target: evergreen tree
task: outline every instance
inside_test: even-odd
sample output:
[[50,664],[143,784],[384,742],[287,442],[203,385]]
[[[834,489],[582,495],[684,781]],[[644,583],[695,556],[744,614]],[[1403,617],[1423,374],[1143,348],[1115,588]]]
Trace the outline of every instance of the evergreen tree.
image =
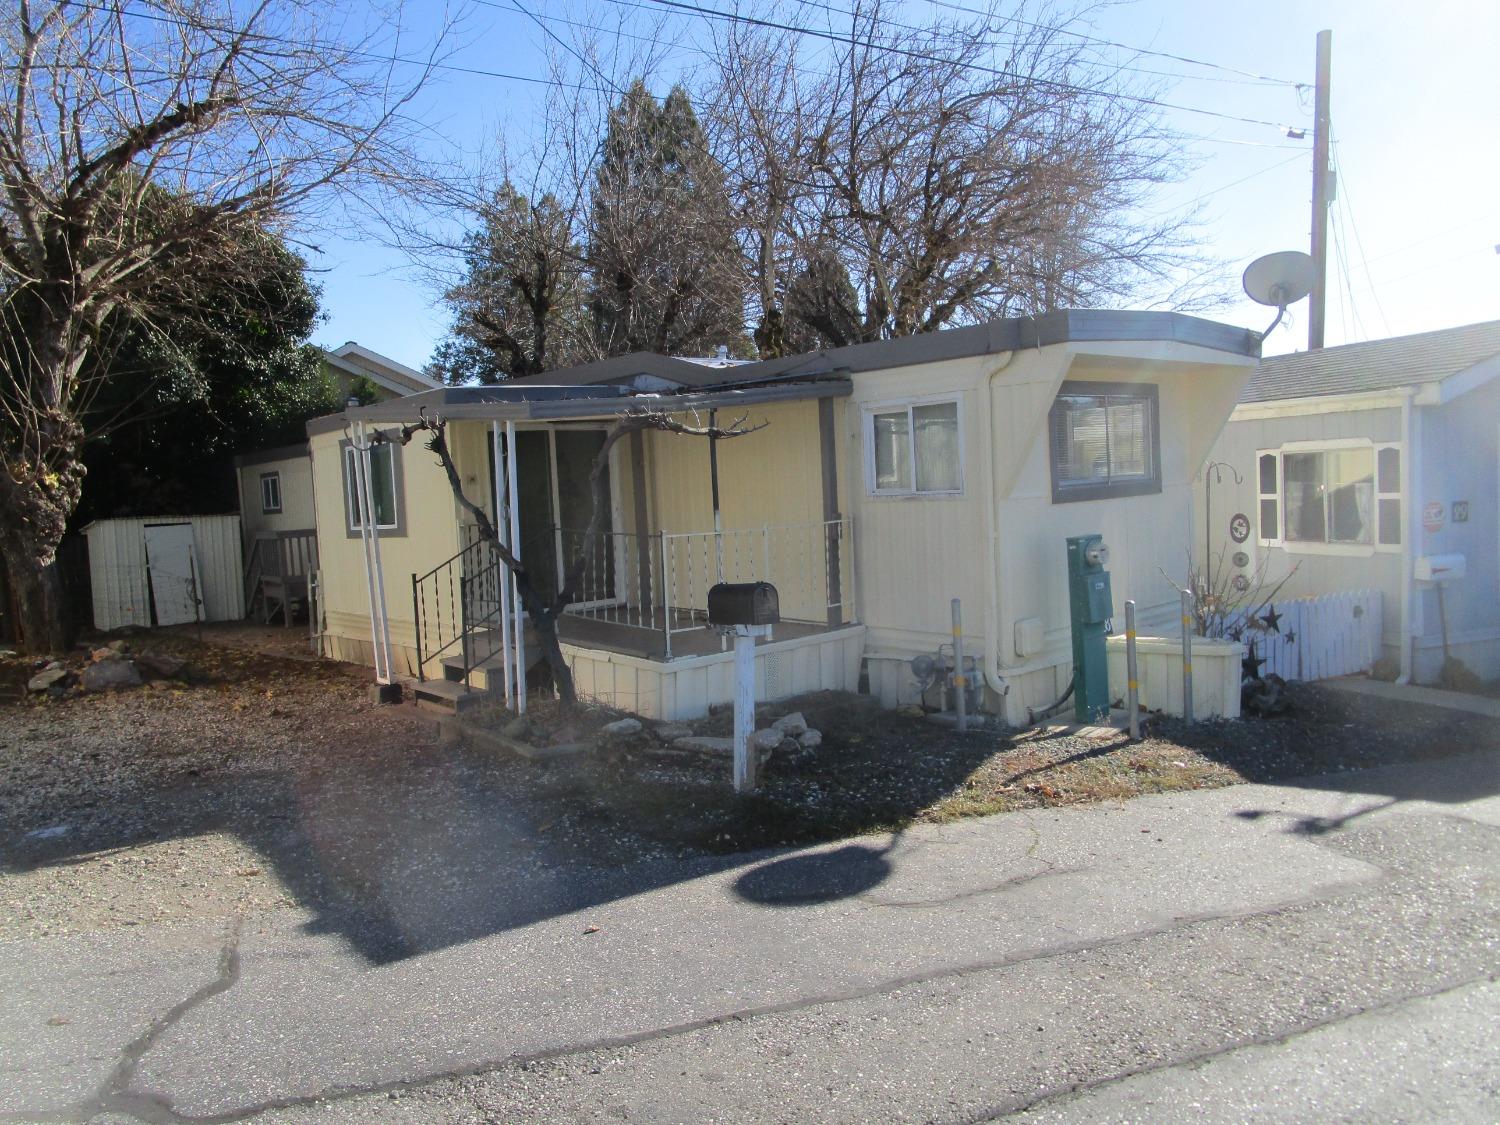
[[598,348],[608,356],[648,350],[665,354],[710,354],[721,344],[738,355],[751,350],[745,331],[745,270],[735,239],[736,227],[722,166],[707,151],[705,136],[686,92],[675,87],[661,104],[638,80],[611,111],[592,196],[588,235],[588,255],[591,278],[590,303]]
[[449,384],[477,383],[490,384],[594,359],[585,309],[582,252],[572,233],[567,213],[550,194],[533,204],[508,181],[497,192],[481,217],[482,225],[465,239],[465,277],[444,295],[454,312],[454,326],[448,338],[439,345],[428,371]]

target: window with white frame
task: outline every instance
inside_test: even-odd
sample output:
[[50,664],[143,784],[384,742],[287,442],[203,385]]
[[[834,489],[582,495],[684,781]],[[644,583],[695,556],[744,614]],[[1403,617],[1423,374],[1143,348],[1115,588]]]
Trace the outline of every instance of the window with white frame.
[[1298,446],[1257,452],[1257,480],[1259,541],[1296,550],[1299,546],[1398,547],[1402,542],[1401,448],[1396,445],[1353,444],[1324,447]]
[[[374,510],[376,527],[380,530],[397,530],[398,524],[396,454],[394,445],[385,443],[372,447],[369,456],[369,478],[370,498]],[[344,478],[349,531],[356,532],[361,531],[362,519],[355,472],[355,459],[358,453],[352,445],[345,444],[343,449],[344,457]]]
[[260,474],[260,485],[263,514],[276,514],[282,511],[280,472],[270,472]]
[[1072,381],[1064,383],[1051,409],[1049,419],[1053,503],[1139,495],[1161,491],[1158,421],[1158,390],[1154,384],[1127,384]]
[[867,412],[866,436],[870,452],[867,465],[870,492],[879,495],[957,494],[962,488],[959,401],[950,399],[889,405],[873,408]]

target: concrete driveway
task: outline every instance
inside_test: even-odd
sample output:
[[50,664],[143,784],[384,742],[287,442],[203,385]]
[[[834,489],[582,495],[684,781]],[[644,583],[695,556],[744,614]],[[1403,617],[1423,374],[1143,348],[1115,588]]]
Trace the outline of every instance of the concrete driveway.
[[295,908],[222,922],[182,922],[0,945],[0,1111],[20,1118],[180,1121],[506,1120],[753,1121],[977,1120],[1018,1112],[1037,1120],[1429,1119],[1490,1121],[1500,1118],[1500,1064],[1491,1047],[1500,1004],[1500,760],[1490,755],[1313,780],[1296,786],[1244,786],[1089,807],[1019,813],[708,867],[662,861],[622,875],[641,888],[415,957],[373,963],[346,934]]

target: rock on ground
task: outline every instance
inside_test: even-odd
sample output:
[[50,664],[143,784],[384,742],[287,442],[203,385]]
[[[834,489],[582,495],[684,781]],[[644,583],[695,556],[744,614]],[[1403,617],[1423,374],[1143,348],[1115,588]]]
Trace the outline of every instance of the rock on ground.
[[56,685],[62,685],[70,674],[66,668],[59,665],[55,667],[49,667],[33,676],[28,682],[28,692],[44,692]]
[[752,748],[759,751],[768,752],[773,751],[779,747],[783,740],[783,732],[772,728],[754,731],[750,736],[749,741]]
[[638,719],[627,717],[603,725],[600,729],[600,733],[606,737],[615,738],[628,737],[640,733],[643,728],[643,724]]
[[807,721],[801,712],[794,712],[776,720],[772,724],[772,728],[781,733],[792,737],[798,737],[809,729]]
[[158,678],[170,679],[180,676],[185,668],[185,660],[168,655],[146,652],[138,655],[134,660],[138,669]]
[[139,673],[131,662],[117,658],[111,654],[111,658],[97,661],[86,668],[82,675],[82,688],[86,691],[94,692],[139,687],[143,682]]
[[705,736],[686,736],[673,740],[672,746],[678,749],[698,751],[712,754],[733,755],[733,739]]
[[822,733],[814,729],[808,729],[801,734],[796,740],[800,747],[807,750],[815,749],[821,746],[823,738]]

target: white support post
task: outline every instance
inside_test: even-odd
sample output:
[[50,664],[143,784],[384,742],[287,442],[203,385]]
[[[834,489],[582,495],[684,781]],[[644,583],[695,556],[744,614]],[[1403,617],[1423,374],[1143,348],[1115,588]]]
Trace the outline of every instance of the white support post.
[[[508,573],[508,587],[511,598],[515,657],[514,674],[516,687],[515,708],[518,714],[524,714],[527,708],[525,647],[523,609],[515,575]],[[505,423],[509,537],[512,551],[519,557],[520,543],[518,500],[516,433],[513,420]]]
[[755,689],[754,676],[756,637],[766,635],[767,629],[763,626],[736,626],[734,645],[735,688],[734,703],[733,785],[736,793],[745,793],[753,790],[757,783],[757,766],[756,753],[750,745],[750,737],[755,727]]
[[[504,699],[506,707],[513,709],[515,705],[512,642],[511,634],[512,604],[509,593],[511,586],[510,570],[502,563],[496,582],[496,594],[499,604],[501,636],[502,668],[504,679]],[[500,546],[509,550],[508,496],[506,464],[499,423],[492,420],[491,427],[494,472],[493,493],[495,500],[495,529]]]
[[351,442],[355,455],[356,503],[360,519],[362,546],[365,555],[372,635],[372,658],[377,683],[388,686],[391,682],[389,624],[386,607],[382,568],[371,478],[372,463],[365,422],[355,422]]

